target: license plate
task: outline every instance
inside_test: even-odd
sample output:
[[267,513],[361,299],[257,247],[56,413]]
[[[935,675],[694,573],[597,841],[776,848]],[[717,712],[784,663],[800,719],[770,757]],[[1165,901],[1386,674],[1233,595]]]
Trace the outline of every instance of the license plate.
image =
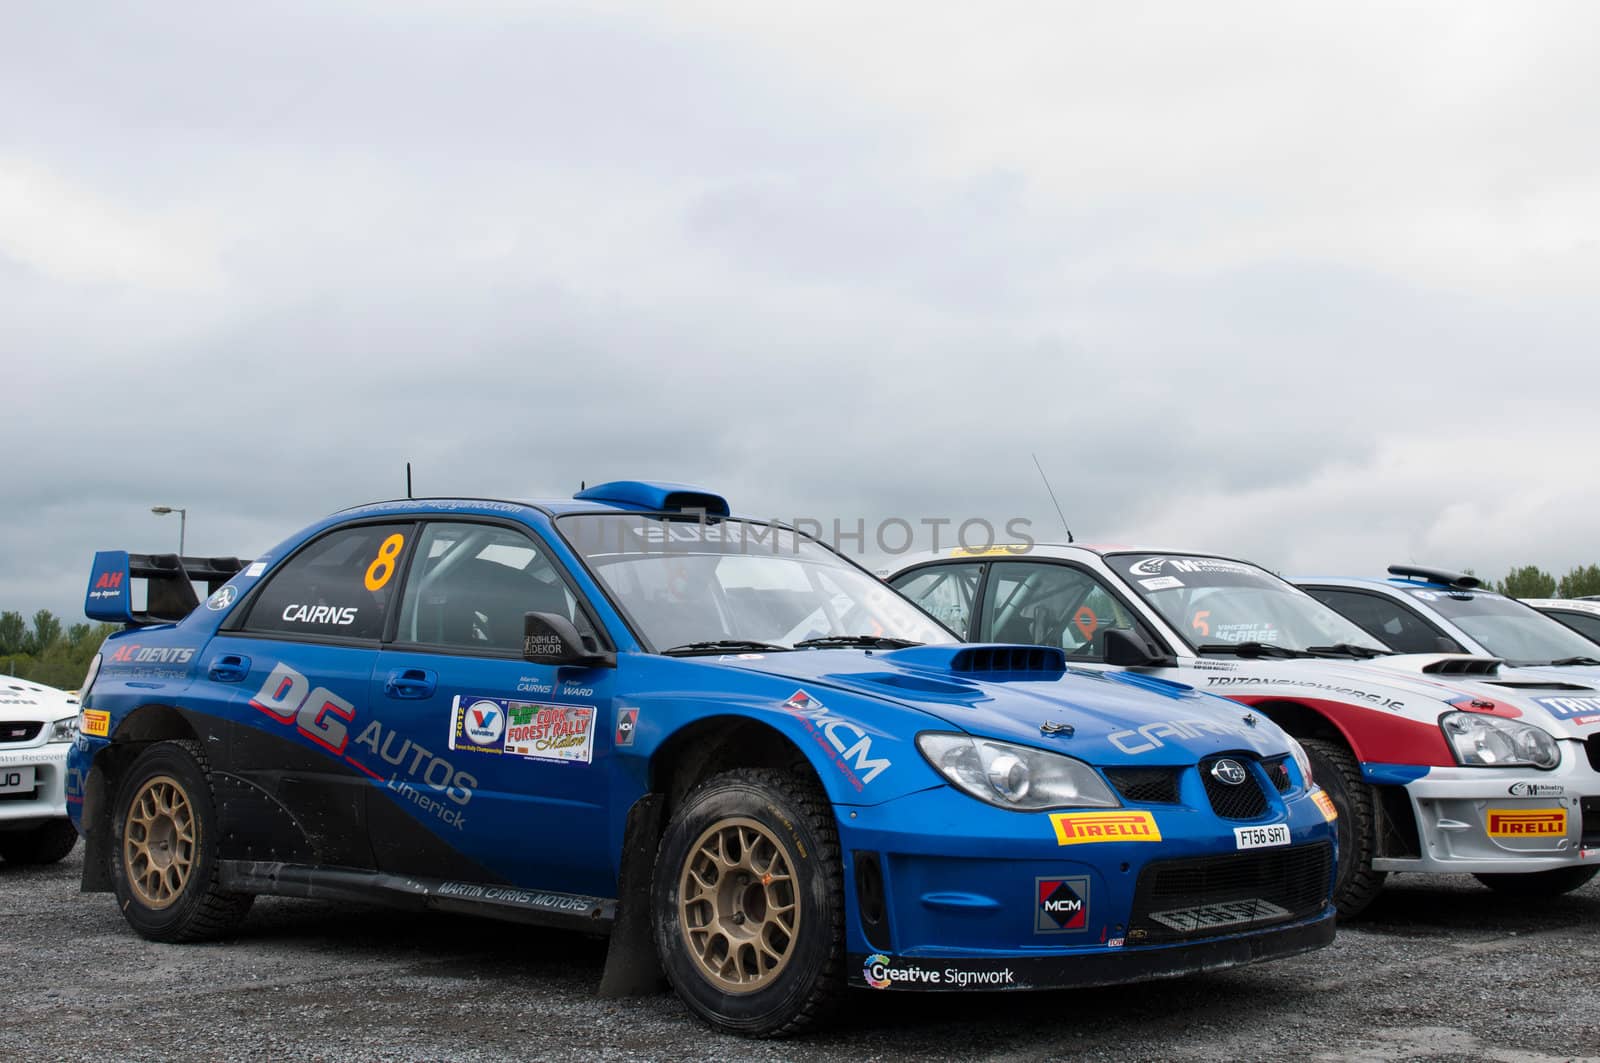
[[1234,828],[1236,843],[1236,849],[1241,850],[1289,845],[1291,841],[1289,827],[1285,824],[1274,824],[1266,826]]
[[29,792],[35,788],[35,769],[32,765],[17,767],[0,767],[0,794],[6,793]]

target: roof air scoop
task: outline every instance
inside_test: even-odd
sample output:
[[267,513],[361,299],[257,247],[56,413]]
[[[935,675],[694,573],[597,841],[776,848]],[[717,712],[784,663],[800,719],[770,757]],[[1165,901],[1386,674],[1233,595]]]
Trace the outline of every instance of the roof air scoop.
[[612,481],[584,489],[574,495],[575,499],[601,502],[633,507],[649,512],[702,512],[709,516],[726,517],[731,513],[725,497],[693,485],[672,482],[650,481]]
[[1482,581],[1475,576],[1443,570],[1411,565],[1390,565],[1387,570],[1390,575],[1403,578],[1419,579],[1432,583],[1441,584],[1455,589],[1466,590],[1476,589],[1482,586]]

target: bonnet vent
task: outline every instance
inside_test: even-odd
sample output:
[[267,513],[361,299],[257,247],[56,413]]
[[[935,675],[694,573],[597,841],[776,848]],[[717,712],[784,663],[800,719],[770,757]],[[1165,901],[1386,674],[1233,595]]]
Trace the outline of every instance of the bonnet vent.
[[1040,646],[1006,645],[970,647],[957,652],[951,661],[950,671],[959,674],[984,674],[1010,672],[1063,673],[1066,667],[1066,658],[1063,649]]
[[1456,656],[1443,658],[1423,666],[1421,670],[1424,674],[1458,676],[1481,676],[1496,675],[1503,661],[1493,658]]

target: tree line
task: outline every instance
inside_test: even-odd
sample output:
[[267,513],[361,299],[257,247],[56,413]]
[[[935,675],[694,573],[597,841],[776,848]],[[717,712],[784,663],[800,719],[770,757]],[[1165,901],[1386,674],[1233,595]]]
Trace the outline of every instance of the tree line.
[[48,610],[42,609],[34,614],[31,625],[18,611],[0,612],[0,672],[62,689],[76,689],[84,677],[91,660],[107,636],[118,629],[118,625],[106,623],[76,623],[64,628],[62,622]]
[[1600,594],[1600,565],[1576,566],[1560,579],[1534,565],[1513,568],[1507,576],[1494,584],[1494,589],[1507,596],[1519,598],[1559,598],[1570,599]]

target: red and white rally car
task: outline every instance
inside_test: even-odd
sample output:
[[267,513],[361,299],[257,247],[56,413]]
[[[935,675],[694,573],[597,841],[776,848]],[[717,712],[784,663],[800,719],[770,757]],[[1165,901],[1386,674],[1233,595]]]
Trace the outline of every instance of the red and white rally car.
[[[1121,666],[1148,677],[1151,684],[1182,683],[1232,698],[1250,708],[1238,726],[1241,736],[1259,713],[1298,738],[1339,815],[1340,869],[1336,898],[1342,914],[1353,915],[1372,901],[1390,872],[1471,873],[1493,889],[1521,895],[1552,895],[1578,888],[1600,869],[1600,741],[1540,705],[1538,697],[1596,691],[1508,669],[1495,659],[1438,653],[1396,655],[1380,641],[1300,589],[1250,563],[1211,555],[1141,549],[1033,545],[931,554],[907,564],[888,581],[967,639],[1058,646],[1087,667]],[[1164,765],[1170,739],[1214,724],[1176,718],[1113,736],[1123,750]]]
[[78,733],[79,704],[72,694],[10,676],[0,678],[0,859],[13,864],[43,864],[57,862],[71,852],[78,835],[67,815],[64,780],[66,756]]

